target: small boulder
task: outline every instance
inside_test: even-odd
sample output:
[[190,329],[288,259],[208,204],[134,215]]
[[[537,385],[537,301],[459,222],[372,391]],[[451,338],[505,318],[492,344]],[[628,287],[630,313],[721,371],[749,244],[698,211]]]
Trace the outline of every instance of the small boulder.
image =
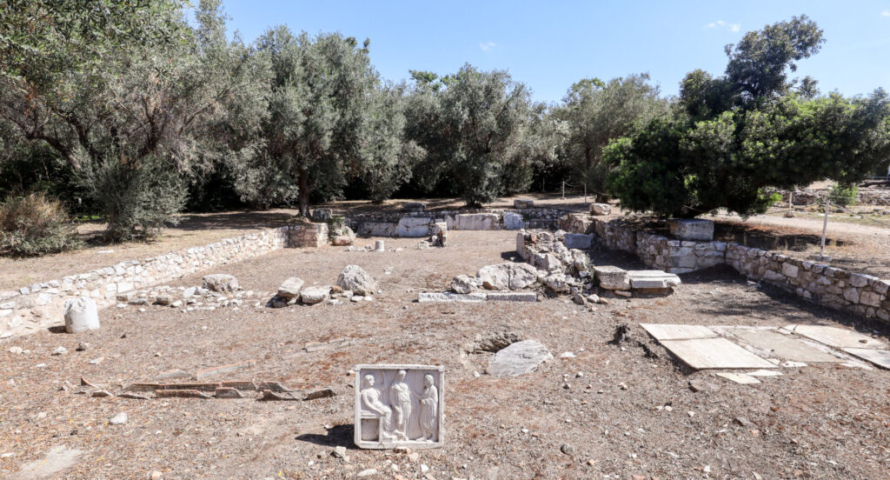
[[282,283],[278,290],[278,296],[284,299],[289,299],[298,297],[304,284],[303,280],[297,277],[290,277]]
[[611,207],[609,204],[601,203],[595,203],[591,204],[590,211],[591,214],[599,216],[603,215],[607,215],[611,214]]
[[72,299],[66,300],[65,305],[64,314],[66,329],[66,333],[78,333],[91,330],[96,330],[100,328],[97,308],[94,300],[87,297],[79,297]]
[[356,265],[347,265],[338,277],[337,284],[344,290],[348,290],[362,296],[375,294],[378,288],[376,283],[370,275],[360,267]]
[[128,415],[124,412],[122,412],[109,419],[109,423],[112,425],[121,425],[126,424],[128,420]]
[[168,306],[172,304],[173,302],[172,297],[168,295],[164,294],[160,295],[158,295],[155,300],[155,304],[163,306]]
[[452,291],[459,294],[468,294],[474,292],[481,286],[481,282],[476,278],[465,275],[458,275],[452,280],[451,287]]
[[523,263],[504,263],[482,267],[477,273],[478,280],[486,289],[493,290],[517,290],[530,287],[536,283],[537,279],[537,271],[533,266]]
[[331,235],[332,239],[332,245],[337,246],[348,246],[353,245],[356,235],[350,227],[344,225],[334,230]]
[[514,343],[498,352],[491,361],[487,370],[490,375],[500,378],[523,375],[535,371],[541,363],[554,359],[552,355],[540,342],[533,340],[527,340]]
[[216,292],[231,292],[240,289],[238,281],[234,276],[226,274],[213,274],[203,277],[203,288]]
[[302,289],[301,294],[301,299],[304,304],[311,305],[317,304],[327,300],[330,296],[330,287],[313,287],[315,286]]
[[544,278],[543,282],[547,288],[556,293],[564,293],[569,291],[569,287],[566,275],[559,273],[554,273]]

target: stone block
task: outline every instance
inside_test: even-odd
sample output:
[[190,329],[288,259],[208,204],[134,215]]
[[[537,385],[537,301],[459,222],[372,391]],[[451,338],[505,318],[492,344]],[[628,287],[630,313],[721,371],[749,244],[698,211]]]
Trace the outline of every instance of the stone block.
[[513,204],[514,208],[521,209],[525,209],[534,207],[534,201],[531,199],[515,199]]
[[460,214],[456,216],[454,227],[455,230],[500,230],[499,214],[489,213],[480,213],[478,214]]
[[485,296],[486,301],[497,301],[520,302],[537,302],[537,294],[533,292],[496,292],[494,293],[486,293]]
[[592,234],[569,234],[568,232],[565,236],[565,246],[570,249],[577,249],[586,250],[592,248],[594,237]]
[[611,214],[611,207],[609,204],[601,203],[593,203],[590,207],[590,213],[598,216],[607,215]]
[[399,447],[417,449],[438,448],[443,446],[445,427],[444,423],[445,391],[444,367],[425,365],[359,365],[355,367],[355,403],[354,442],[359,448],[374,449],[391,449]]
[[714,234],[714,224],[711,220],[697,219],[673,219],[668,221],[671,235],[679,239],[683,240],[712,241]]
[[392,222],[364,222],[359,225],[358,231],[359,235],[377,237],[393,237],[397,236],[399,224],[398,223]]
[[631,288],[636,289],[659,289],[670,288],[681,284],[681,280],[677,275],[657,270],[634,270],[625,272],[630,283]]
[[525,222],[523,218],[520,214],[513,212],[504,212],[503,216],[504,222],[504,228],[507,230],[520,230],[525,228]]
[[630,287],[630,283],[626,271],[618,267],[612,266],[595,266],[594,271],[595,277],[600,287],[609,290],[628,290]]
[[790,278],[796,278],[799,272],[799,268],[795,265],[791,263],[786,261],[782,266],[782,274]]
[[459,294],[447,292],[443,293],[429,292],[418,293],[417,299],[418,303],[441,302],[480,302],[485,301],[486,295],[482,293]]
[[411,238],[428,237],[430,234],[430,230],[431,218],[427,217],[404,217],[399,220],[397,230],[398,236],[404,238]]

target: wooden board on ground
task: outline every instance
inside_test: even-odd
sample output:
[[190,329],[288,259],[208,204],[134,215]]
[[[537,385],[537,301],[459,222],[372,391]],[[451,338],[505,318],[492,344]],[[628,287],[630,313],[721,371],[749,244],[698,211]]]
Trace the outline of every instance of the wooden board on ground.
[[660,343],[683,362],[696,370],[709,369],[767,369],[778,368],[775,364],[748,351],[724,338],[707,338],[703,339],[661,341]]
[[792,329],[795,333],[827,345],[837,348],[888,348],[885,343],[865,335],[852,330],[826,326],[812,325],[798,325]]
[[885,369],[890,369],[890,351],[861,348],[845,348],[844,351],[861,359],[866,360],[876,365]]
[[768,330],[730,329],[728,332],[758,349],[766,351],[774,356],[784,360],[789,360],[810,363],[835,363],[845,361],[787,335]]
[[654,338],[659,341],[668,340],[681,340],[711,338],[716,338],[717,334],[705,326],[695,325],[657,324],[641,324],[641,327],[649,333]]

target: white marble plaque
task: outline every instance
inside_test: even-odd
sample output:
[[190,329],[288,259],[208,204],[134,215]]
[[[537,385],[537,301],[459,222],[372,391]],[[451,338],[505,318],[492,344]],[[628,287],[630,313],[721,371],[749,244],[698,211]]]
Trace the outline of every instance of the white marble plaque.
[[358,365],[355,369],[355,423],[354,442],[359,448],[376,449],[389,449],[402,446],[416,449],[441,447],[444,442],[444,367],[419,365],[379,365]]

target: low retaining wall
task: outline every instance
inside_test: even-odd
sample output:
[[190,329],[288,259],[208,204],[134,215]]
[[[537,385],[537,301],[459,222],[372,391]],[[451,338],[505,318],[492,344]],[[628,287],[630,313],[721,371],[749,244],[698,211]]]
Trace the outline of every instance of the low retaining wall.
[[421,238],[432,236],[432,226],[438,222],[444,222],[449,230],[510,230],[533,229],[557,229],[559,218],[566,214],[565,210],[533,208],[520,210],[498,209],[486,209],[427,212],[400,212],[349,215],[346,220],[347,225],[360,236],[367,236]]
[[[888,292],[890,281],[789,257],[778,253],[743,246],[738,244],[715,241],[683,241],[639,230],[639,226],[619,219],[607,220],[591,219],[599,242],[609,248],[625,251],[637,255],[645,265],[671,273],[682,274],[722,264],[730,265],[740,273],[752,279],[769,283],[818,304],[834,309],[848,311],[871,318],[875,317],[890,322],[890,298]],[[574,222],[580,226],[584,222]]]
[[275,250],[286,247],[319,246],[327,242],[327,224],[312,224],[281,227],[248,234],[203,246],[194,247],[147,259],[121,262],[113,266],[97,269],[90,272],[40,283],[14,291],[0,291],[0,338],[35,332],[41,328],[65,324],[62,315],[65,300],[74,297],[85,296],[95,299],[100,309],[114,304],[117,295],[177,279],[189,274],[209,270],[220,266],[263,255]]

